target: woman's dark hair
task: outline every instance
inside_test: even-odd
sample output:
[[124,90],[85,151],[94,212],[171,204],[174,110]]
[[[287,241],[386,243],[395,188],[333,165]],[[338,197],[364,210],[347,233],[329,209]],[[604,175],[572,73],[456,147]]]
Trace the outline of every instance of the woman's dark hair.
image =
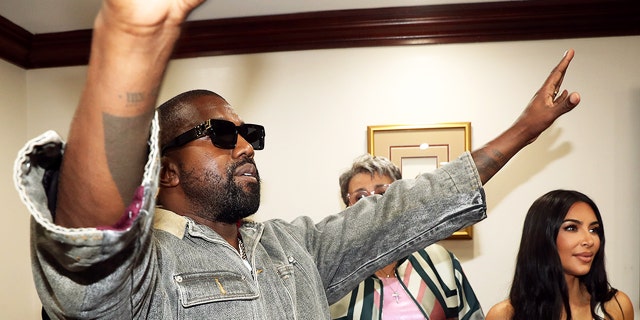
[[528,212],[525,219],[516,265],[514,277],[509,296],[510,302],[514,309],[514,319],[560,319],[563,309],[566,313],[566,318],[571,320],[571,314],[567,286],[556,243],[559,230],[569,209],[576,203],[583,202],[590,206],[594,212],[600,227],[596,230],[600,240],[600,247],[594,258],[590,271],[585,275],[580,277],[580,282],[585,285],[591,296],[591,313],[594,319],[603,319],[595,314],[595,305],[600,304],[606,316],[610,317],[604,308],[604,303],[612,299],[617,290],[613,289],[608,282],[605,267],[605,234],[601,215],[595,203],[587,196],[577,191],[565,190],[554,190],[540,197],[533,203]]

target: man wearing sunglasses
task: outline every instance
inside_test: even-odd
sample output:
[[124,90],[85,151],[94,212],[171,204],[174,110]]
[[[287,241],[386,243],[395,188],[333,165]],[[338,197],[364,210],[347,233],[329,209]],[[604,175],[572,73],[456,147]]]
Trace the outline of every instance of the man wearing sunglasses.
[[[336,320],[363,319],[371,320],[380,319],[428,319],[432,320],[463,319],[475,320],[484,318],[480,304],[464,273],[460,262],[454,254],[437,244],[432,244],[427,247],[419,250],[378,270],[363,281],[351,292],[330,306],[331,318]],[[341,197],[347,208],[364,199],[376,195],[383,196],[393,182],[402,178],[401,170],[387,158],[365,154],[355,159],[351,167],[340,176],[339,180]]]
[[156,94],[183,21],[203,0],[157,0],[151,1],[105,0],[96,20],[86,84],[73,120],[66,145],[51,131],[27,143],[16,161],[15,182],[22,199],[32,214],[33,277],[46,313],[52,318],[167,319],[329,319],[328,303],[333,303],[378,269],[485,217],[486,206],[482,187],[512,156],[535,139],[559,117],[579,104],[579,94],[557,93],[574,52],[569,50],[541,87],[517,121],[501,135],[473,153],[466,153],[445,167],[412,180],[399,180],[388,187],[384,197],[366,197],[347,209],[345,213],[329,217],[316,224],[304,216],[289,223],[277,219],[261,223],[240,220],[257,209],[259,196],[259,175],[253,160],[254,151],[264,146],[264,131],[260,126],[245,124],[222,97],[198,90],[177,97],[159,108],[159,125],[154,119]]

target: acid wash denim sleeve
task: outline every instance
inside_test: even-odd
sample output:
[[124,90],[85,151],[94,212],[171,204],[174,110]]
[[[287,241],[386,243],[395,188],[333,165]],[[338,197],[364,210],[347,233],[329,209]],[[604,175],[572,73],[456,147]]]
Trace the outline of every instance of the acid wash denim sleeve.
[[57,184],[51,186],[53,190],[47,188],[53,177],[57,177],[63,151],[63,141],[54,131],[48,131],[27,143],[20,152],[14,166],[14,182],[22,201],[31,213],[31,251],[32,269],[37,291],[46,312],[52,319],[73,318],[96,318],[129,319],[148,311],[150,300],[146,298],[155,285],[153,280],[157,272],[156,266],[150,263],[156,252],[150,249],[150,232],[159,170],[158,127],[157,118],[152,123],[152,135],[149,141],[150,151],[144,175],[131,203],[117,225],[94,228],[64,228],[53,223],[53,213]]
[[54,224],[56,174],[62,155],[64,144],[54,132],[48,132],[28,143],[21,151],[15,164],[14,179],[21,198],[31,213],[31,235],[32,267],[37,291],[47,314],[53,319],[265,319],[329,319],[328,302],[334,302],[352,289],[368,275],[383,266],[485,217],[484,196],[476,170],[469,154],[465,154],[445,167],[416,179],[394,183],[383,197],[370,197],[345,211],[316,223],[304,216],[290,223],[279,220],[243,223],[239,231],[245,244],[249,265],[245,264],[236,250],[211,229],[170,211],[155,207],[159,168],[158,127],[155,119],[151,131],[149,159],[136,194],[122,218],[116,225],[96,228],[64,228]]
[[299,241],[306,246],[316,264],[325,288],[328,301],[331,305],[353,289],[368,276],[388,264],[447,237],[456,231],[480,221],[486,217],[486,208],[485,197],[477,170],[470,153],[466,152],[457,159],[431,173],[422,174],[415,179],[405,179],[394,182],[387,190],[384,196],[377,195],[365,198],[338,214],[329,216],[318,223],[314,223],[307,217],[298,218],[291,223],[280,222],[278,226],[299,237]]

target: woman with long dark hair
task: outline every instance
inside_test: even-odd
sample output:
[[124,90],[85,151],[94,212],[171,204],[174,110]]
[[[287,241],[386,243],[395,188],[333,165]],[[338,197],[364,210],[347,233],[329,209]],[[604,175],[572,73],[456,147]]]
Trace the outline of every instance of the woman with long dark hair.
[[595,203],[587,196],[577,191],[565,190],[554,190],[537,199],[530,208],[526,216],[513,281],[508,299],[493,306],[485,319],[507,319],[511,320],[530,319],[622,319],[631,320],[635,318],[632,303],[626,294],[612,287],[608,282],[605,267],[605,234],[601,215]]

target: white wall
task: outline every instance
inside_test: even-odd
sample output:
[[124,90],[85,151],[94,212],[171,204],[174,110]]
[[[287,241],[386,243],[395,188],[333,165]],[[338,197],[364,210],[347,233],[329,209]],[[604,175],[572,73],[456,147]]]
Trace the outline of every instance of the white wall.
[[[525,212],[534,199],[552,188],[573,188],[591,195],[603,212],[607,236],[607,266],[612,284],[629,294],[638,310],[640,279],[640,238],[636,235],[640,222],[634,201],[640,194],[639,176],[636,162],[640,157],[638,120],[640,112],[640,36],[585,39],[324,50],[229,56],[176,60],[171,63],[161,95],[163,101],[180,92],[196,88],[212,89],[227,98],[246,121],[264,124],[267,128],[267,148],[256,155],[264,187],[261,208],[255,219],[288,218],[307,214],[318,220],[341,209],[337,178],[356,156],[366,152],[366,126],[383,124],[420,124],[467,121],[472,122],[472,145],[479,148],[513,122],[567,48],[575,48],[577,53],[562,88],[581,92],[583,100],[578,108],[555,123],[550,130],[516,157],[486,186],[490,218],[476,225],[472,241],[446,241],[445,245],[459,256],[485,311],[507,294]],[[85,67],[27,70],[29,137],[49,128],[57,129],[64,137],[84,79]]]
[[36,319],[39,315],[40,304],[36,294],[31,275],[29,243],[29,222],[27,210],[22,204],[13,188],[13,163],[19,149],[27,138],[26,129],[26,106],[27,96],[25,71],[4,61],[0,60],[0,127],[0,172],[0,202],[3,208],[3,221],[0,225],[0,255],[1,259],[0,268],[0,319]]

